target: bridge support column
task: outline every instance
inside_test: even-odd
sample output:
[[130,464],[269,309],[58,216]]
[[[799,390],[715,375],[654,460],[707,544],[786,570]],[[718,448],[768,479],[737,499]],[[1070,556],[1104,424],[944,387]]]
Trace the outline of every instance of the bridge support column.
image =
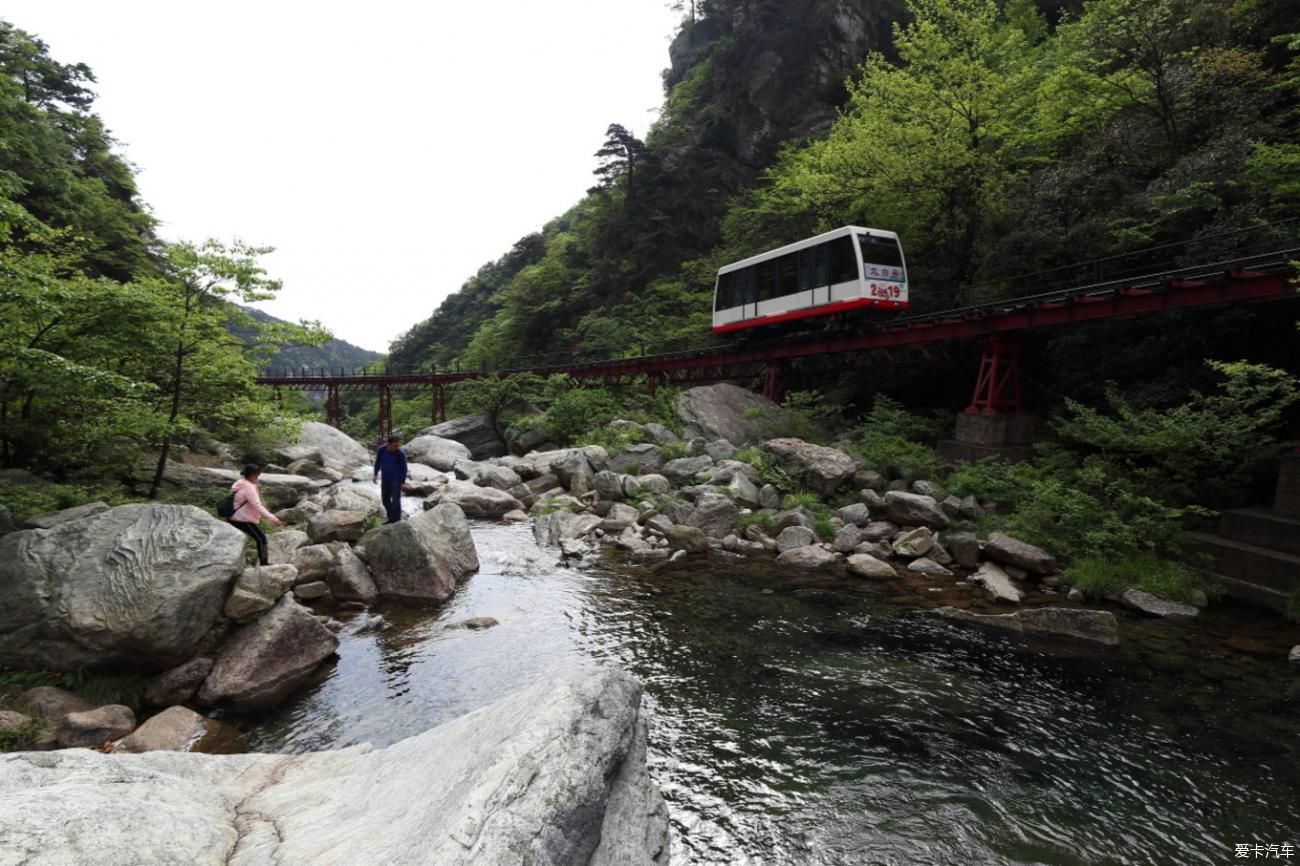
[[378,403],[378,414],[377,427],[378,441],[383,442],[392,431],[392,412],[391,391],[389,385],[384,385],[379,388]]
[[649,396],[653,398],[655,395],[660,383],[658,375],[650,374],[647,377],[647,391]]
[[784,361],[777,360],[769,363],[766,368],[762,394],[777,403],[783,403],[786,390],[786,365]]
[[1019,355],[1019,338],[1012,336],[991,338],[985,347],[971,402],[963,412],[958,414],[955,439],[941,441],[938,445],[938,453],[947,459],[961,461],[977,460],[989,456],[1000,456],[1012,462],[1030,459],[1033,455],[1032,449],[1034,418],[1024,413],[1021,398]]
[[446,397],[444,385],[433,385],[432,392],[431,423],[435,425],[446,421]]
[[337,428],[341,427],[342,419],[342,411],[339,396],[338,385],[327,385],[326,402],[326,420],[329,425]]

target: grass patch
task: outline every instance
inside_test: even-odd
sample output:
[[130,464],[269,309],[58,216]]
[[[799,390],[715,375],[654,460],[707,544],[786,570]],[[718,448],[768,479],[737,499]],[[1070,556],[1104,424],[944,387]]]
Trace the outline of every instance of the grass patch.
[[27,750],[44,727],[43,719],[31,718],[28,722],[18,728],[0,728],[0,753],[13,752]]
[[825,507],[817,495],[807,491],[801,491],[789,494],[783,499],[783,509],[790,510],[801,507],[813,511],[821,510]]
[[1290,620],[1294,622],[1300,623],[1300,590],[1296,590],[1289,597],[1287,602],[1286,617]]
[[1092,597],[1111,592],[1121,592],[1128,589],[1137,589],[1165,599],[1187,601],[1195,590],[1200,590],[1212,598],[1221,591],[1208,578],[1184,564],[1163,559],[1147,553],[1132,553],[1126,555],[1110,557],[1082,557],[1066,569],[1065,576],[1070,583]]
[[823,541],[832,541],[838,532],[828,516],[820,515],[814,519],[813,530],[819,539]]
[[668,443],[660,446],[660,450],[662,458],[666,462],[677,459],[682,459],[689,456],[688,446],[684,443],[677,442],[675,443]]
[[752,525],[757,526],[767,535],[772,535],[775,528],[775,519],[772,513],[767,511],[759,511],[743,515],[739,518],[738,525],[739,530],[743,531],[747,527]]

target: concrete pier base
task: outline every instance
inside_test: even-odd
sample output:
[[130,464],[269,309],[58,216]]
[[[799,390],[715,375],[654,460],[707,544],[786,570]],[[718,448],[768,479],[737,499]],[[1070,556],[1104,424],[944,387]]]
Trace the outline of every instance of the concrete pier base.
[[937,451],[945,459],[964,462],[977,460],[992,456],[999,456],[1011,462],[1018,462],[1031,459],[1033,455],[1032,443],[1035,419],[1031,416],[1022,414],[995,414],[959,413],[957,417],[956,434],[953,440],[943,440],[938,443]]

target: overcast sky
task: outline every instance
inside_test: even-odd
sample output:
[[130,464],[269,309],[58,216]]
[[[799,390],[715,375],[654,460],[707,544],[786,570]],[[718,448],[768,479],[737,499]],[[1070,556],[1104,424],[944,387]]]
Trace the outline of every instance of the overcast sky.
[[44,39],[59,62],[86,62],[98,77],[96,109],[137,169],[140,187],[168,239],[236,238],[277,248],[265,264],[285,285],[278,300],[260,306],[285,319],[318,319],[341,338],[378,352],[519,238],[570,207],[593,183],[594,156],[609,122],[620,122],[643,137],[661,102],[668,43],[679,17],[661,0],[498,0],[494,2],[328,2],[5,0],[0,17]]

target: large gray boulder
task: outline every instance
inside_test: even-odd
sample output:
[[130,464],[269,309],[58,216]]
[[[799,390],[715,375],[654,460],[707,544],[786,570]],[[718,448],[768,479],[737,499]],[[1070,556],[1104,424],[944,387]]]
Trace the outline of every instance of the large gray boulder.
[[54,727],[58,744],[65,748],[100,748],[106,743],[125,737],[135,729],[137,721],[134,711],[125,705],[116,704],[102,706],[86,711],[69,713]]
[[199,691],[197,700],[204,705],[227,705],[240,710],[256,710],[266,708],[286,697],[308,680],[319,664],[335,652],[339,640],[290,594],[282,597],[272,610],[254,622],[235,630],[222,646],[211,671]]
[[489,487],[481,487],[466,481],[452,480],[429,496],[425,501],[426,509],[438,504],[453,504],[462,510],[467,516],[486,518],[499,518],[512,511],[524,509],[522,503],[509,493]]
[[686,521],[686,525],[698,528],[713,538],[721,538],[735,531],[740,515],[739,510],[732,500],[724,496],[714,494],[701,497],[695,509]]
[[777,564],[808,571],[830,568],[838,563],[839,559],[834,553],[826,550],[819,545],[809,545],[789,549],[782,552],[776,558]]
[[460,417],[422,430],[420,436],[430,435],[458,442],[468,449],[473,460],[483,460],[505,456],[508,452],[508,448],[488,416],[479,414]]
[[[305,546],[296,551],[293,563],[298,572],[296,586],[317,583],[325,585],[335,601],[355,601],[370,604],[379,596],[378,590],[367,566],[358,553],[347,543],[332,542],[324,544]],[[359,551],[368,538],[378,535],[382,528],[377,528],[369,533],[358,546]],[[302,593],[296,589],[298,596],[302,599]]]
[[350,542],[359,540],[366,530],[367,513],[361,511],[325,511],[310,518],[306,532],[313,544],[318,544],[336,541]]
[[375,583],[382,597],[409,602],[441,602],[450,597],[459,583],[478,570],[480,562],[465,514],[456,504],[442,503],[413,518],[384,527],[367,542],[366,549],[369,566]]
[[648,443],[628,444],[617,454],[609,457],[609,470],[621,474],[643,475],[651,473],[658,469],[663,463],[662,451],[658,445]]
[[311,421],[302,423],[298,444],[307,450],[295,459],[314,459],[314,455],[319,455],[320,459],[314,461],[325,467],[348,475],[359,466],[374,463],[374,453],[339,430],[327,424]]
[[788,412],[776,403],[761,395],[727,383],[690,388],[681,394],[677,408],[678,416],[685,426],[686,438],[701,437],[709,441],[724,439],[737,446],[754,444],[763,440],[788,434],[793,426]]
[[421,434],[405,444],[404,448],[409,460],[419,463],[444,472],[450,472],[458,461],[473,459],[470,449],[459,442],[434,435]]
[[536,519],[533,526],[534,535],[539,545],[546,547],[559,547],[564,540],[575,540],[584,538],[600,527],[602,519],[594,514],[578,514],[563,509],[544,514]]
[[690,482],[698,475],[709,471],[714,465],[713,459],[704,454],[700,456],[680,458],[669,461],[660,468],[660,474],[676,483],[681,484]]
[[250,621],[271,608],[298,580],[298,570],[291,564],[258,566],[247,569],[239,576],[224,607],[224,612],[227,617],[239,623]]
[[818,445],[796,438],[781,438],[764,442],[762,448],[774,456],[781,468],[791,477],[811,491],[824,495],[833,493],[854,475],[856,466],[852,458],[836,449]]
[[220,750],[218,744],[238,742],[239,734],[232,727],[216,720],[209,719],[183,706],[173,706],[147,720],[127,736],[116,743],[112,752],[134,754],[157,751],[188,752],[211,752]]
[[987,557],[1002,564],[1022,569],[1033,574],[1048,575],[1056,573],[1057,565],[1054,557],[1040,548],[999,532],[995,532],[990,534],[984,546],[984,552]]
[[903,491],[890,491],[885,494],[883,502],[888,520],[900,526],[923,526],[933,529],[945,529],[949,524],[949,519],[938,504],[932,497]]
[[268,536],[268,544],[269,562],[273,565],[292,563],[296,550],[311,543],[310,538],[305,531],[294,529],[283,529]]
[[504,491],[508,491],[522,483],[522,478],[510,468],[493,464],[473,461],[458,461],[452,469],[457,478],[481,487],[488,487]]
[[1119,645],[1118,624],[1112,612],[1075,608],[1045,607],[1033,608],[1002,615],[978,614],[950,607],[940,607],[934,612],[950,620],[1017,635],[1073,641],[1107,648]]
[[581,673],[563,682],[544,682],[425,733],[380,750],[366,744],[337,751],[294,755],[248,754],[222,756],[161,752],[143,754],[27,753],[0,756],[0,841],[30,866],[261,866],[355,866],[359,864],[439,864],[445,866],[666,866],[669,860],[667,811],[645,768],[645,724],[639,713],[640,685],[623,673],[605,670]]
[[379,493],[370,488],[352,484],[341,484],[330,488],[321,501],[322,511],[347,511],[360,512],[366,515],[386,516]]
[[147,683],[143,695],[146,704],[156,707],[164,707],[186,703],[192,699],[213,667],[214,659],[204,656],[200,656],[169,670],[158,674]]
[[0,667],[70,670],[123,665],[156,672],[192,658],[205,636],[219,622],[229,588],[243,568],[244,534],[193,506],[146,504],[122,506],[46,530],[19,531],[0,538]]

